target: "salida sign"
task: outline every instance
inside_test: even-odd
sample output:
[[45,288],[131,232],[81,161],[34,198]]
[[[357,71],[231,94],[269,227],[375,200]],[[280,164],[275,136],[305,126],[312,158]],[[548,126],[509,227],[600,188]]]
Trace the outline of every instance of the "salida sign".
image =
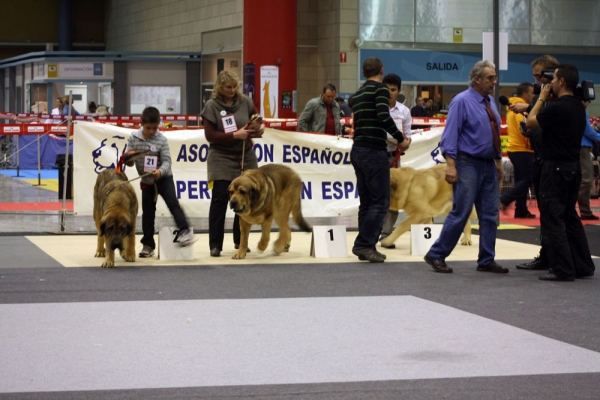
[[447,71],[451,71],[455,70],[458,71],[459,69],[456,63],[444,62],[446,63],[442,62],[434,63],[429,62],[425,64],[428,71],[432,70]]

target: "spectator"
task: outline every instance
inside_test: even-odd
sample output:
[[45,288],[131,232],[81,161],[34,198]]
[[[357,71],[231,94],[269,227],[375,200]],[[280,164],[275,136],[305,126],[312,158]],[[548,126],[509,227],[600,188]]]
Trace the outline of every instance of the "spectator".
[[480,241],[477,271],[500,273],[507,273],[508,269],[502,267],[495,262],[495,245],[497,229],[499,183],[503,176],[500,140],[500,129],[501,119],[492,95],[497,78],[494,64],[486,60],[476,62],[470,72],[470,88],[457,95],[451,103],[445,129],[439,146],[447,162],[445,181],[453,185],[453,207],[445,221],[440,236],[431,247],[424,259],[436,272],[452,273],[452,269],[445,262],[446,257],[450,255],[456,245],[474,205],[478,214],[480,230]]
[[[513,187],[506,193],[500,195],[500,209],[504,211],[515,200],[515,207],[514,218],[535,218],[536,216],[529,211],[527,207],[527,196],[533,180],[532,171],[534,158],[529,139],[521,134],[521,123],[524,119],[524,115],[520,113],[514,113],[509,108],[506,117],[508,128],[508,156],[514,168],[514,176],[515,182]],[[517,88],[517,96],[509,99],[509,104],[516,104],[520,103],[531,104],[534,96],[533,91],[533,85],[528,82],[523,82]]]
[[93,101],[91,101],[88,105],[88,109],[86,112],[86,114],[91,115],[97,115],[97,106],[95,102]]
[[419,96],[418,98],[417,96],[416,103],[417,103],[411,110],[411,116],[414,117],[428,117],[429,115],[424,105],[424,101],[423,97]]
[[342,97],[336,97],[336,101],[340,107],[340,116],[345,117],[351,117],[352,113],[350,106],[346,103]]
[[51,112],[52,115],[61,115],[64,107],[64,105],[61,97],[57,97],[55,101],[56,107],[57,108],[53,108]]
[[305,132],[316,132],[341,135],[340,116],[340,105],[334,100],[336,96],[336,89],[333,84],[329,83],[324,86],[321,96],[308,101],[298,121],[298,131]]
[[80,115],[80,114],[69,102],[69,96],[63,96],[62,101],[63,104],[62,115],[68,115],[69,113],[69,107],[71,110],[71,115]]
[[442,97],[440,93],[436,93],[433,98],[431,116],[435,116],[440,113],[441,110],[445,108],[442,102]]
[[[600,141],[600,134],[593,129],[586,111],[586,129],[585,129],[581,144],[580,159],[582,175],[582,179],[577,200],[579,205],[580,217],[583,220],[599,220],[600,218],[592,213],[590,205],[591,190],[594,178],[594,168],[592,160],[592,149],[595,142]],[[589,101],[583,100],[581,101],[585,108],[589,105]]]

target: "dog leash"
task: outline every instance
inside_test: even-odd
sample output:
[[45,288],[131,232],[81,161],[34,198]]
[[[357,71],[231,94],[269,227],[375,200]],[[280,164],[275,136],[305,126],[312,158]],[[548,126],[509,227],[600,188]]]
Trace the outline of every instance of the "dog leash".
[[152,174],[152,172],[147,172],[149,173],[144,174],[126,181],[122,181],[117,184],[107,191],[106,195],[107,196],[117,187],[123,184],[132,182],[133,181],[143,178]]

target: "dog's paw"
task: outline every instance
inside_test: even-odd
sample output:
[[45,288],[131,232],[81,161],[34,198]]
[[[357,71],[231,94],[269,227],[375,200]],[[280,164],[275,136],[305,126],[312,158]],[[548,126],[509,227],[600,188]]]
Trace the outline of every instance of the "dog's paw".
[[114,267],[114,261],[106,260],[105,260],[102,265],[102,268],[110,268]]
[[95,256],[96,257],[105,257],[106,255],[106,254],[105,250],[100,250],[102,251],[96,251]]
[[130,262],[135,262],[135,257],[136,259],[135,253],[131,254],[121,254],[122,257],[125,261]]
[[285,252],[289,252],[290,246],[290,244],[286,244],[283,251]]
[[381,241],[381,246],[384,247],[389,247],[393,245],[394,243],[394,241],[389,239],[389,236]]
[[259,241],[257,248],[260,252],[264,252],[267,248],[268,246],[268,242]]
[[472,245],[472,241],[470,239],[462,238],[460,242],[462,246],[468,246]]
[[239,250],[232,256],[232,259],[245,259],[246,255],[246,253],[244,250],[243,252]]

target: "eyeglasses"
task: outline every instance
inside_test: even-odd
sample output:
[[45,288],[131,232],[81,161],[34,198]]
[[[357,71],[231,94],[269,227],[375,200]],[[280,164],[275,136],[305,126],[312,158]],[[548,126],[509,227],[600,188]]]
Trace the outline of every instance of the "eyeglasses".
[[544,76],[541,74],[533,74],[533,77],[537,79],[540,79]]
[[497,75],[493,75],[493,76],[482,77],[482,78],[487,80],[491,82],[497,81],[498,80],[498,76]]

